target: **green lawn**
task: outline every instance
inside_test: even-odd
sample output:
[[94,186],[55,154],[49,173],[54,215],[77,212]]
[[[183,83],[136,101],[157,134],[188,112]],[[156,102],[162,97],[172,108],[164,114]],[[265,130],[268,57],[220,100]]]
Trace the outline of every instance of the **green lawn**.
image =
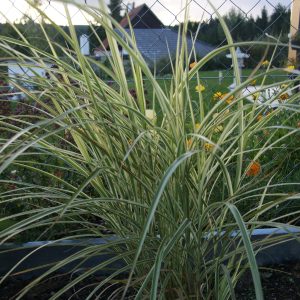
[[[229,91],[228,87],[233,83],[233,70],[222,70],[222,74],[223,78],[220,84],[219,79],[219,71],[215,71],[203,71],[199,72],[199,75],[202,85],[203,83],[206,89],[203,94],[204,99],[212,99],[213,94],[218,91],[224,93],[228,93]],[[281,81],[287,79],[288,77],[286,72],[279,70],[273,75],[269,75],[264,84],[269,84]],[[168,77],[162,78],[158,80],[159,83],[164,90],[169,93],[172,80],[171,75]],[[149,102],[152,103],[153,95],[151,85],[152,84],[145,79],[145,89],[147,93],[146,97]],[[197,85],[197,79],[196,77],[192,79],[192,83],[190,86],[190,96],[196,99],[198,98],[197,93],[195,90],[195,86]],[[248,76],[252,73],[253,69],[246,69],[242,71],[242,80],[246,80]],[[262,78],[259,80],[255,83],[258,85],[262,82]],[[132,82],[129,83],[130,88],[135,88]],[[264,72],[264,70],[260,70],[257,74]],[[193,81],[195,83],[193,86]]]

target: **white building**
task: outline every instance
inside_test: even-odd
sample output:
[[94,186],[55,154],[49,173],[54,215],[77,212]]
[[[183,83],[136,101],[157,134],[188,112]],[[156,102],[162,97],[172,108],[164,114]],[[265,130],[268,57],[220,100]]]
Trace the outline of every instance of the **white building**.
[[84,34],[82,34],[79,39],[81,52],[83,55],[88,56],[90,55],[90,46],[89,39],[88,35]]
[[34,89],[34,77],[46,77],[47,68],[51,68],[52,63],[43,61],[41,64],[39,64],[30,60],[25,60],[23,61],[11,59],[9,60],[5,60],[3,63],[7,66],[8,84],[10,86],[11,90],[14,95],[12,96],[12,100],[19,100],[24,98],[24,94],[17,91],[16,84],[20,85],[28,89]]

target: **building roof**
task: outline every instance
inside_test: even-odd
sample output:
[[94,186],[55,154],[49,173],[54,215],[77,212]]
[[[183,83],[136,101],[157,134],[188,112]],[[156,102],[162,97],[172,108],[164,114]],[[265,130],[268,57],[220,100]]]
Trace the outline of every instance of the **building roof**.
[[130,20],[136,16],[138,16],[141,10],[142,6],[142,5],[139,6],[133,9],[129,12],[128,16],[127,15],[123,17],[119,23],[123,28],[127,27],[129,25],[128,18],[129,17]]
[[[170,53],[171,55],[176,53],[176,51],[178,40],[178,32],[167,28],[160,29],[134,29],[134,33],[137,47],[140,52],[147,61],[153,63],[163,58],[168,58]],[[214,47],[204,42],[197,40],[194,45],[196,53],[200,56],[203,56],[207,54],[212,51]],[[191,38],[187,37],[187,43],[188,51],[191,51],[193,47],[193,42]],[[130,34],[130,29],[125,29],[126,33]]]
[[[143,29],[150,28],[163,28],[164,24],[160,21],[152,11],[146,4],[142,4],[142,5],[136,7],[129,12],[128,17],[127,15],[123,17],[123,18],[119,23],[121,27],[125,28],[129,28],[129,19],[131,24],[134,29],[141,28],[145,28]],[[98,50],[102,51],[108,49],[108,42],[107,38],[105,39],[104,39],[101,46],[95,49],[96,51]]]
[[128,16],[127,15],[121,20],[119,24],[124,28],[129,28],[129,24],[128,19],[129,18],[131,24],[133,28],[160,28],[164,27],[164,25],[146,4],[143,4],[133,9],[129,12]]
[[[129,35],[130,33],[128,17],[132,25],[137,47],[143,56],[150,64],[163,58],[168,58],[170,54],[175,54],[178,40],[178,32],[164,27],[163,23],[161,22],[147,5],[143,4],[135,8],[126,16],[120,21],[120,24]],[[194,45],[197,54],[201,56],[205,55],[215,48],[204,42],[197,40]],[[102,46],[94,50],[96,51],[104,51],[109,50],[108,40],[105,39]],[[193,47],[193,43],[192,39],[187,37],[188,50],[190,51]],[[116,30],[120,35],[121,35],[120,31]]]

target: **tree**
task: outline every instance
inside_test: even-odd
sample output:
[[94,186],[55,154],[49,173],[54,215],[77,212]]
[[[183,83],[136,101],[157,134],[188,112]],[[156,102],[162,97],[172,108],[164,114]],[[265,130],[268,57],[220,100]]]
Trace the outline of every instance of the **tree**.
[[108,5],[111,12],[111,15],[115,20],[120,21],[122,17],[121,16],[121,0],[110,0],[110,4]]
[[224,19],[228,26],[234,41],[247,40],[249,35],[249,33],[247,29],[248,25],[244,15],[240,11],[233,8],[224,16]]
[[255,20],[253,16],[251,14],[249,18],[248,16],[247,29],[248,35],[248,39],[252,40],[256,38],[257,34],[257,29]]
[[280,34],[285,35],[289,32],[290,26],[290,10],[280,4],[278,4],[275,8],[270,18],[271,29],[271,33],[274,35],[278,36]]
[[261,12],[261,16],[256,18],[256,25],[258,29],[258,35],[261,35],[263,31],[265,31],[267,28],[269,24],[269,19],[268,12],[265,6],[264,6]]

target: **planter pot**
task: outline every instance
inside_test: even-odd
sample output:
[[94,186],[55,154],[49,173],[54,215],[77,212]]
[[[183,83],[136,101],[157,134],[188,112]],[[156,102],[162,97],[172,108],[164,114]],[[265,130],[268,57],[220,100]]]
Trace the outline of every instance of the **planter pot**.
[[[69,240],[57,242],[46,241],[36,242],[32,242],[21,244],[15,244],[11,243],[0,246],[0,277],[6,274],[13,266],[18,265],[13,272],[14,275],[22,279],[27,279],[41,275],[53,264],[57,263],[75,253],[89,246],[108,244],[108,239],[93,239],[91,240]],[[262,266],[295,262],[300,262],[300,243],[296,240],[296,236],[299,236],[300,231],[290,227],[286,229],[271,228],[267,229],[258,229],[254,230],[251,236],[255,250],[258,250],[259,241],[271,235],[273,237],[281,237],[289,233],[293,233],[294,237],[290,236],[281,240],[280,244],[272,243],[263,249],[259,249],[256,259],[259,266]],[[102,262],[113,257],[113,252],[108,251],[104,254],[98,254],[86,260],[83,259],[72,262],[59,269],[56,273],[64,273],[73,271],[79,263],[81,263],[79,269],[90,268],[96,266]],[[121,269],[125,264],[120,260],[111,264],[104,270],[97,271],[96,276],[106,276],[110,274],[115,270]],[[240,233],[237,231],[232,233],[232,238]],[[28,257],[19,263],[26,255]]]
[[[0,246],[0,277],[6,274],[12,267],[17,266],[12,273],[18,278],[23,279],[27,279],[41,275],[53,265],[90,246],[107,244],[108,240],[106,239],[92,239],[90,240],[68,240],[57,242],[45,241],[35,242],[31,242],[20,244],[11,243]],[[97,254],[87,259],[77,259],[65,265],[56,271],[56,273],[65,273],[73,271],[75,269],[79,274],[80,270],[93,267],[113,257],[115,255],[109,250],[102,254]],[[100,276],[106,276],[112,273],[112,271],[123,267],[124,263],[121,261],[117,261],[107,266],[106,268],[96,272],[95,275]],[[81,266],[78,268],[78,263]]]

